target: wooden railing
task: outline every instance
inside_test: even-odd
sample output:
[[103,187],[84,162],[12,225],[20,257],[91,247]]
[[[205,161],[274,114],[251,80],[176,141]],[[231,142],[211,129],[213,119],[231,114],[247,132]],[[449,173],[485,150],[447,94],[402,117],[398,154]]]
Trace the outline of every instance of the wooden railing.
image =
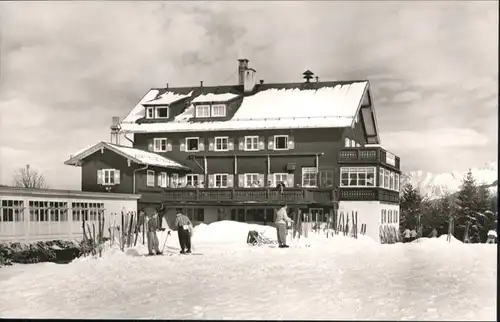
[[395,165],[390,164],[386,162],[386,156],[388,152],[381,148],[374,147],[366,148],[359,147],[357,148],[343,148],[339,153],[339,163],[347,163],[370,164],[382,164],[391,168],[399,170],[400,168],[400,158],[395,155],[394,160]]
[[154,194],[156,199],[160,198],[164,202],[172,201],[187,202],[191,201],[204,202],[221,202],[225,201],[242,202],[248,201],[263,202],[275,201],[292,202],[321,203],[331,203],[333,200],[333,189],[325,188],[285,188],[281,194],[277,189],[271,188],[166,188],[160,189],[141,191],[141,194]]
[[373,187],[375,188],[340,188],[340,201],[381,201],[395,203],[399,203],[399,192]]

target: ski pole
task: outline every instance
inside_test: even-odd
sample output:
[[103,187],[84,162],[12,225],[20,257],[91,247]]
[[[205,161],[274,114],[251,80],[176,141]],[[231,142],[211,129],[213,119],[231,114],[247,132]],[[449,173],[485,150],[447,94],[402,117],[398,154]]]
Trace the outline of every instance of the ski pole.
[[161,252],[163,253],[167,242],[169,235],[170,237],[171,232],[170,229],[167,233],[167,235],[164,242]]

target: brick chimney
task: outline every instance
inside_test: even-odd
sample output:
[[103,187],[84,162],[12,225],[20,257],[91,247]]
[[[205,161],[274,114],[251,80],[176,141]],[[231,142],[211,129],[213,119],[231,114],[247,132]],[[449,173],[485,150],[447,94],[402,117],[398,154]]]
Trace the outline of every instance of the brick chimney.
[[249,60],[247,59],[239,59],[238,62],[239,62],[238,69],[238,76],[239,81],[238,85],[243,85],[244,87],[244,92],[252,92],[256,84],[256,80],[255,73],[256,75],[256,70],[252,68],[249,68],[248,65]]

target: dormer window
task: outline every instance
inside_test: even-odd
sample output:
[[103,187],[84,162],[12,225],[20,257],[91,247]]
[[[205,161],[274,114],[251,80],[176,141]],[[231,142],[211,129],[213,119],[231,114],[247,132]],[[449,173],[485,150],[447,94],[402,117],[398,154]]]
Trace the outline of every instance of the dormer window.
[[169,108],[165,106],[166,107],[156,107],[156,118],[168,118],[169,116]]
[[146,117],[147,119],[151,119],[154,118],[154,108],[152,107],[147,107],[146,112]]
[[214,117],[225,117],[226,115],[226,106],[223,104],[214,104],[213,106],[212,104],[211,116]]
[[207,117],[206,118],[210,117],[210,105],[197,105],[196,108],[196,117],[201,118]]

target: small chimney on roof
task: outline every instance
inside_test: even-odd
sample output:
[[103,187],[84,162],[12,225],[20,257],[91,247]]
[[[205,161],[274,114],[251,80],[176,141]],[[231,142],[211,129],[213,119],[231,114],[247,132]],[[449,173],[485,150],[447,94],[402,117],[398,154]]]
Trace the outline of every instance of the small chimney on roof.
[[166,89],[169,89],[169,83],[167,81],[166,85]]
[[319,77],[317,76],[314,78],[316,79],[316,83],[320,82],[319,81]]
[[310,83],[310,81],[313,77],[314,73],[309,70],[307,70],[302,74],[304,75],[303,78],[306,79],[306,83]]
[[262,78],[260,81],[261,86],[264,82],[264,80]]
[[200,88],[203,88],[203,81],[200,81]]
[[256,70],[252,68],[249,68],[248,65],[249,60],[247,59],[239,59],[238,62],[239,62],[238,69],[238,78],[239,80],[238,85],[243,85],[244,89],[244,92],[250,92],[254,89],[256,84],[256,80],[255,76]]

